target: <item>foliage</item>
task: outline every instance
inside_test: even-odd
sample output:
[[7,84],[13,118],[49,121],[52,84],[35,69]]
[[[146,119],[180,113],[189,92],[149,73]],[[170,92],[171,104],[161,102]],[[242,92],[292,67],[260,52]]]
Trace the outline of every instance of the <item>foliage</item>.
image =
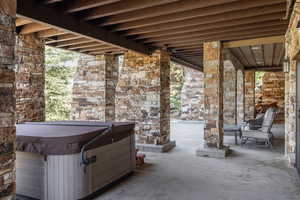
[[46,108],[46,120],[69,120],[70,118],[71,103],[72,97],[72,80],[74,72],[75,65],[77,64],[79,55],[75,53],[47,46],[45,54],[45,68],[46,66],[45,75],[45,86]]
[[257,71],[259,72],[255,72],[255,84],[257,88],[261,86],[262,84],[262,79],[265,72],[261,72]]
[[181,91],[183,86],[184,76],[184,71],[182,66],[171,62],[171,68],[170,72],[171,78],[171,84],[170,99],[170,103],[171,113],[173,117],[179,116],[181,112]]

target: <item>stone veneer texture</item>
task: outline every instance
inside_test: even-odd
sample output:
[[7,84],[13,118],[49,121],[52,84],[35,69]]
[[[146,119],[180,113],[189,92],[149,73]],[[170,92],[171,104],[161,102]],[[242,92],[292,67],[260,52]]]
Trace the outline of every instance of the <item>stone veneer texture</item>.
[[191,68],[185,67],[184,68],[184,81],[183,86],[181,92],[181,119],[186,120],[203,120],[204,110],[204,76],[203,72]]
[[236,71],[237,83],[237,117],[237,124],[239,124],[245,121],[245,113],[244,115],[245,110],[245,106],[244,101],[245,101],[244,96],[244,71],[239,69],[239,70]]
[[33,34],[32,35],[20,36],[22,35],[16,37],[16,44],[15,51],[17,67],[16,74],[16,118],[17,122],[36,121],[45,121],[45,98],[44,94],[45,74],[45,46],[44,41],[38,38]]
[[221,42],[208,42],[204,44],[204,56],[203,60],[204,68],[204,115],[205,123],[204,134],[205,146],[212,147],[223,148],[223,94],[223,70],[222,51]]
[[132,52],[126,52],[124,56],[124,62],[120,69],[120,74],[117,87],[116,106],[116,119],[119,121],[131,121],[136,122],[137,143],[162,145],[170,141],[170,59],[168,54],[163,51],[156,51],[150,56],[146,56]]
[[296,138],[296,82],[296,78],[297,60],[299,60],[300,48],[300,42],[298,30],[297,25],[300,19],[300,14],[294,10],[300,10],[300,6],[299,3],[296,3],[292,15],[291,15],[289,27],[286,34],[285,47],[287,57],[290,62],[289,71],[288,73],[285,73],[285,152],[291,164],[295,163]]
[[254,119],[255,115],[255,71],[245,71],[244,74],[244,80],[245,94],[244,98],[245,104],[245,120]]
[[16,0],[1,0],[0,3],[0,200],[9,200],[14,198],[15,188],[15,153],[14,149],[15,133],[15,63],[14,55],[15,41],[15,28],[16,6]]
[[73,92],[72,111],[71,118],[74,120],[88,120],[111,121],[115,120],[115,95],[116,87],[118,79],[118,68],[117,57],[109,54],[95,56],[85,55],[81,55],[78,64],[74,78],[73,88]]
[[262,96],[262,103],[265,104],[270,104],[276,102],[278,107],[277,114],[275,120],[276,123],[283,123],[284,121],[284,92],[285,86],[284,73],[282,72],[265,72],[265,73],[262,79],[262,86],[261,90]]
[[224,89],[223,104],[224,124],[228,124],[231,125],[236,124],[237,121],[236,116],[237,118],[236,101],[237,87],[236,89],[237,83],[236,71],[233,63],[229,60],[225,60],[224,58],[224,81],[223,85]]

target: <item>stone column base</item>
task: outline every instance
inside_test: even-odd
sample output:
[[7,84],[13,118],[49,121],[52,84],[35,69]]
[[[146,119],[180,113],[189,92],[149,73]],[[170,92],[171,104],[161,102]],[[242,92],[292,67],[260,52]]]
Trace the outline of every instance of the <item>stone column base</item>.
[[143,152],[147,152],[162,153],[167,152],[174,148],[176,146],[176,142],[174,141],[170,141],[167,143],[162,145],[148,144],[136,144],[137,149],[138,149]]
[[205,144],[204,146],[197,149],[196,151],[196,155],[200,157],[218,158],[223,158],[227,157],[230,153],[231,151],[229,147],[230,146],[224,146],[223,149],[220,149],[206,146]]

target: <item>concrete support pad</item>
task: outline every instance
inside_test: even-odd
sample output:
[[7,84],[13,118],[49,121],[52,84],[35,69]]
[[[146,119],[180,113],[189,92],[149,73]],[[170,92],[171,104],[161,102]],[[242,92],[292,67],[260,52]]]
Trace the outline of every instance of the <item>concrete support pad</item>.
[[148,144],[138,144],[136,145],[139,150],[143,152],[147,152],[162,153],[167,152],[174,148],[176,146],[176,142],[174,141],[170,141],[167,143],[162,145]]
[[200,157],[204,157],[217,158],[225,158],[229,155],[231,151],[229,147],[230,146],[224,146],[223,149],[219,149],[205,146],[203,147],[201,147],[196,150],[196,155]]

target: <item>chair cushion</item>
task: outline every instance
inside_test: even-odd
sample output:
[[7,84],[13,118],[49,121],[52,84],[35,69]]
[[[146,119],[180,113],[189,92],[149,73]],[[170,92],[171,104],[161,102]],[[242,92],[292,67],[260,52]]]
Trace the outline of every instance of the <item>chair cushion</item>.
[[245,137],[251,138],[264,139],[268,139],[272,137],[272,133],[269,133],[263,132],[259,130],[245,130],[247,131],[242,131],[242,136]]

